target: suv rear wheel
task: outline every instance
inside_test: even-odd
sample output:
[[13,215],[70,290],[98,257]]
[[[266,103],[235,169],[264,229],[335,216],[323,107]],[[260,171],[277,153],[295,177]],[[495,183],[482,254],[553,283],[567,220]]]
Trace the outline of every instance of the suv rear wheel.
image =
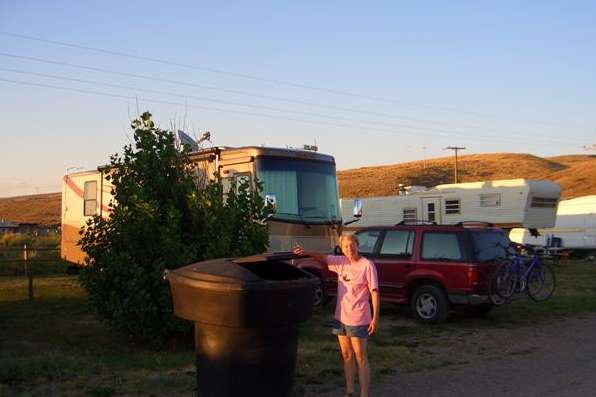
[[411,309],[417,320],[423,323],[434,324],[443,322],[446,320],[448,312],[448,301],[442,289],[439,286],[428,284],[417,287],[412,296],[411,303]]
[[313,305],[316,306],[320,306],[326,303],[327,300],[324,293],[323,287],[320,285],[315,288]]
[[321,277],[317,274],[310,272],[306,271],[311,274],[317,278],[319,282],[315,289],[314,293],[313,306],[321,306],[327,303],[329,299],[325,294],[325,291],[323,285],[323,281]]

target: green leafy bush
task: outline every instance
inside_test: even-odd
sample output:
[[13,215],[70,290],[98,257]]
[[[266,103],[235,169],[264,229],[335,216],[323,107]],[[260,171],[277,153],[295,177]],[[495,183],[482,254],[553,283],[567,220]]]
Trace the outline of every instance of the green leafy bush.
[[267,208],[261,194],[261,186],[257,183],[255,189],[251,189],[250,182],[241,183],[225,193],[221,182],[216,181],[201,185],[195,179],[195,166],[187,159],[187,148],[181,152],[176,148],[173,133],[155,127],[148,112],[132,123],[135,145],[124,146],[123,153],[111,156],[108,177],[113,186],[114,202],[110,204],[112,212],[110,218],[93,217],[82,232],[81,246],[88,256],[87,265],[81,275],[81,280],[99,316],[120,332],[147,340],[162,341],[174,332],[189,330],[189,324],[175,318],[172,313],[172,304],[168,286],[162,277],[164,269],[172,269],[197,261],[219,257],[242,256],[265,251],[268,243],[268,226],[261,221],[267,216]]

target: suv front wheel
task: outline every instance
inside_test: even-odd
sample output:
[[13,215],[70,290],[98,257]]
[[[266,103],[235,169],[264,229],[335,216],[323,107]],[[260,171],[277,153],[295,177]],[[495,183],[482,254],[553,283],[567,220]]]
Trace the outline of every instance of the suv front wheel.
[[448,301],[442,289],[438,286],[429,284],[425,284],[418,287],[413,293],[411,301],[411,309],[417,320],[423,323],[434,324],[443,322],[446,320],[448,312]]

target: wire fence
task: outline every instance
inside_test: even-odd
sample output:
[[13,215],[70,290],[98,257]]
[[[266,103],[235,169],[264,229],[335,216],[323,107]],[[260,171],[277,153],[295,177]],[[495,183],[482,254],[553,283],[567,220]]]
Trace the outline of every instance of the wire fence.
[[23,245],[22,247],[14,248],[0,248],[0,277],[7,279],[12,278],[23,278],[27,279],[28,298],[32,301],[35,297],[34,288],[34,281],[35,277],[57,274],[66,274],[69,269],[69,264],[60,258],[60,250],[56,248],[36,247],[30,247]]

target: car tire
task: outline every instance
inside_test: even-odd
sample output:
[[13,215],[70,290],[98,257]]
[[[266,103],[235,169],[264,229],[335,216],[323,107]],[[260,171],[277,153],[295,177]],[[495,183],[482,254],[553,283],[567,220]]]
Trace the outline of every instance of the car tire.
[[465,314],[471,317],[482,317],[486,315],[491,311],[494,306],[493,304],[489,303],[482,303],[484,304],[465,306],[463,310]]
[[326,296],[325,291],[323,287],[323,281],[321,277],[316,274],[309,272],[311,274],[317,278],[319,282],[315,289],[314,293],[313,306],[322,306],[326,304],[329,300],[330,299]]
[[419,322],[427,324],[436,324],[444,322],[447,318],[449,307],[447,299],[443,291],[438,285],[426,284],[415,289],[411,298],[411,309],[414,315]]

